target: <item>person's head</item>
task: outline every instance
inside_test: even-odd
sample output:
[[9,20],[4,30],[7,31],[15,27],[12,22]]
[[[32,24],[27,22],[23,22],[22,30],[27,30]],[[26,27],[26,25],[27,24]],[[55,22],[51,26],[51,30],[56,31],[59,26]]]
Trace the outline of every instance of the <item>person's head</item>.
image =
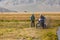
[[43,16],[42,13],[41,16]]
[[34,16],[34,14],[31,15]]
[[44,16],[42,15],[41,13],[40,17]]

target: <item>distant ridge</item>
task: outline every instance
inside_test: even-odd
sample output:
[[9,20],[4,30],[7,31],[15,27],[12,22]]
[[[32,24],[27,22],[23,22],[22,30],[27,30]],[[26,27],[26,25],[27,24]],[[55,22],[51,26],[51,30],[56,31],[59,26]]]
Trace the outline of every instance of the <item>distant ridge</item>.
[[5,8],[0,7],[0,12],[15,12],[17,11],[12,11]]
[[[3,11],[7,12],[12,12],[16,11],[17,12],[26,12],[24,11],[29,12],[60,12],[60,0],[0,0],[0,7],[4,8],[0,10],[1,12],[5,12]],[[3,10],[3,9],[4,9],[5,10]]]

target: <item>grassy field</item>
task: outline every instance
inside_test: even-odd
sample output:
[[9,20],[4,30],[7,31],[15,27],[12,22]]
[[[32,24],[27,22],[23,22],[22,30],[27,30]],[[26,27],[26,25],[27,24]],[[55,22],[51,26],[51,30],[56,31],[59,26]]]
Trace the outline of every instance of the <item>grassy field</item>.
[[[0,14],[0,40],[57,40],[57,36],[56,31],[57,31],[57,27],[60,26],[60,21],[59,17],[60,19],[60,14],[59,13],[57,14],[42,14],[47,18],[47,22],[49,22],[48,26],[49,25],[51,26],[47,29],[38,28],[38,29],[35,27],[31,27],[30,24],[30,16],[33,14]],[[36,19],[36,23],[37,21],[40,16],[40,14],[35,14]]]
[[26,22],[28,23],[22,22],[24,23],[18,22],[0,22],[0,40],[57,40],[57,34],[56,36],[57,27],[50,28],[46,29],[39,28],[37,29],[34,27],[30,27],[30,23]]

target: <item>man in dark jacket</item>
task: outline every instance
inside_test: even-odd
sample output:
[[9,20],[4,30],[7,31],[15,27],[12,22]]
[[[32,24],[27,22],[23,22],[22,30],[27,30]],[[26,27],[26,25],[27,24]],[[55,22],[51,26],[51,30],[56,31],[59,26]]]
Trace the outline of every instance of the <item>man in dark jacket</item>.
[[40,21],[41,25],[44,29],[45,27],[45,17],[42,15],[41,14]]
[[35,25],[35,18],[34,14],[32,14],[31,19],[31,27],[34,27]]

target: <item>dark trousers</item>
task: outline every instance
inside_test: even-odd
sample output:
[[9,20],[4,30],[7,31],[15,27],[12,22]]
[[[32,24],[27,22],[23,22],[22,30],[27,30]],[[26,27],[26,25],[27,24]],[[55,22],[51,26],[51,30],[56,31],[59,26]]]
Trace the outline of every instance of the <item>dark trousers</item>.
[[31,21],[31,27],[35,27],[35,21]]
[[41,25],[44,29],[45,27],[44,20],[43,22],[42,20]]

